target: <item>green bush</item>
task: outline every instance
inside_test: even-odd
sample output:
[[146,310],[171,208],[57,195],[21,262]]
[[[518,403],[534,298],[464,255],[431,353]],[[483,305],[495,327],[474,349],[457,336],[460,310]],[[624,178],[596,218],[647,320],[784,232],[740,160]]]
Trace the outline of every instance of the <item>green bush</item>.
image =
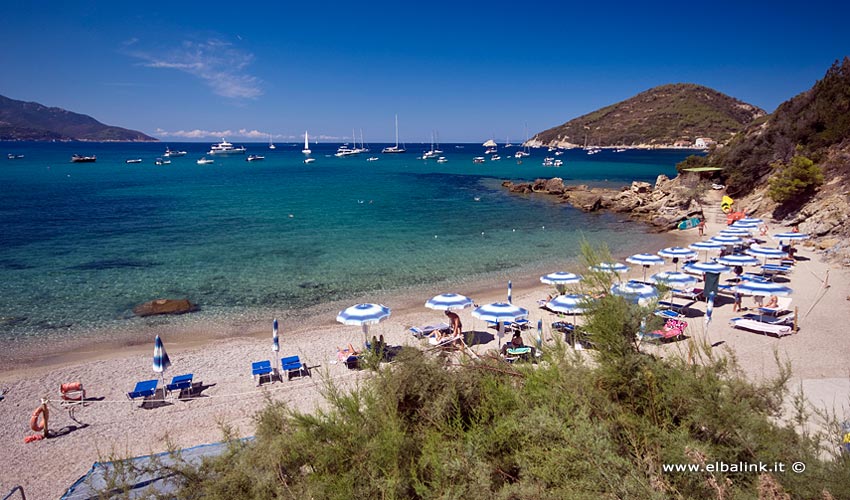
[[771,167],[776,171],[769,181],[768,195],[776,202],[782,204],[790,201],[803,199],[814,192],[816,188],[823,184],[824,178],[821,170],[812,160],[800,155],[793,157],[789,163],[775,162]]

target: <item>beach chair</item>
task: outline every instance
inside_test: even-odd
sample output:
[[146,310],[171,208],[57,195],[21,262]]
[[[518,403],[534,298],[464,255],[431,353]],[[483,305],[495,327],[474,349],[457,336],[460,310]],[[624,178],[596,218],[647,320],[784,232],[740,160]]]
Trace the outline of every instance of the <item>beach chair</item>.
[[423,339],[434,336],[437,331],[444,334],[450,332],[450,325],[441,322],[436,324],[419,327],[410,327],[409,330],[416,339]]
[[310,375],[306,364],[302,362],[297,355],[281,358],[281,371],[286,373],[289,381],[294,373],[300,375],[298,376]]
[[703,288],[691,288],[689,289],[673,289],[672,291],[673,297],[683,298],[688,299],[693,301],[702,300],[703,296]]
[[767,315],[761,314],[749,313],[741,316],[742,318],[761,322],[770,324],[779,325],[793,326],[793,321],[794,317],[792,313],[792,315],[779,316],[778,317]]
[[668,341],[677,339],[681,337],[688,325],[686,321],[670,318],[667,321],[662,329],[643,334],[643,339],[645,340]]
[[193,374],[184,374],[182,375],[174,376],[169,384],[166,385],[166,392],[169,393],[179,390],[178,399],[183,396],[184,392],[191,393],[193,377]]
[[771,323],[740,317],[730,319],[730,325],[736,328],[743,329],[765,334],[772,334],[778,337],[792,334],[792,327],[790,326]]
[[772,316],[778,316],[790,312],[790,305],[792,301],[792,297],[778,297],[777,306],[772,308],[766,307],[760,307],[758,308],[761,313]]
[[684,317],[681,313],[671,309],[658,309],[654,311],[654,315],[667,319],[680,319]]
[[273,370],[271,365],[271,361],[267,360],[262,360],[264,361],[252,362],[252,377],[258,381],[258,385],[260,385],[264,376],[268,376],[270,381],[273,379]]
[[506,349],[505,360],[511,363],[519,360],[526,361],[532,361],[532,348],[528,346],[521,347],[511,348]]
[[133,400],[140,398],[146,399],[156,394],[159,379],[153,379],[136,383],[134,389],[127,394],[128,399]]
[[674,302],[666,301],[658,301],[657,305],[658,305],[661,310],[665,309],[673,311],[679,314],[682,314],[684,310],[688,309],[688,304],[679,304]]

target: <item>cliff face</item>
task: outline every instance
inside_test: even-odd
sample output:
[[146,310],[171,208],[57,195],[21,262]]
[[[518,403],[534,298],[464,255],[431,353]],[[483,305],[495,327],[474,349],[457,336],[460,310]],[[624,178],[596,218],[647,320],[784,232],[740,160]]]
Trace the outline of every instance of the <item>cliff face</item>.
[[56,107],[47,107],[38,103],[19,101],[0,96],[0,140],[69,140],[92,141],[129,141],[152,142],[158,140],[137,131],[106,125],[87,115],[75,113]]
[[718,143],[725,143],[754,120],[765,115],[763,110],[706,87],[693,84],[671,84],[652,88],[629,99],[598,110],[537,134],[530,142],[541,145],[567,147],[587,145],[602,146],[671,146],[677,143],[693,145],[697,138],[709,138]]

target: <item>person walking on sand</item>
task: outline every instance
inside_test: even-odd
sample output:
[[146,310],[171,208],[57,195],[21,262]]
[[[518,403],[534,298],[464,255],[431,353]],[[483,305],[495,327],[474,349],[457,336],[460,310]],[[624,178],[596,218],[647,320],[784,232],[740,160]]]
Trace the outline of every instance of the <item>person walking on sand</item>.
[[451,332],[453,336],[460,336],[462,333],[462,325],[459,316],[455,313],[446,309],[445,313],[448,318],[450,322]]
[[701,218],[697,226],[699,236],[702,237],[704,236],[705,222],[705,220]]

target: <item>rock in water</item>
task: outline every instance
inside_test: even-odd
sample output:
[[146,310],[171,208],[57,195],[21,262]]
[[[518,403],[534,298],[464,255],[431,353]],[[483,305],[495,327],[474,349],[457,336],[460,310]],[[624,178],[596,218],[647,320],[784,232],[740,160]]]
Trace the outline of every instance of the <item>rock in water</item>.
[[171,314],[183,314],[197,310],[197,306],[193,304],[187,299],[157,299],[136,306],[133,310],[134,314],[142,317],[154,315]]

